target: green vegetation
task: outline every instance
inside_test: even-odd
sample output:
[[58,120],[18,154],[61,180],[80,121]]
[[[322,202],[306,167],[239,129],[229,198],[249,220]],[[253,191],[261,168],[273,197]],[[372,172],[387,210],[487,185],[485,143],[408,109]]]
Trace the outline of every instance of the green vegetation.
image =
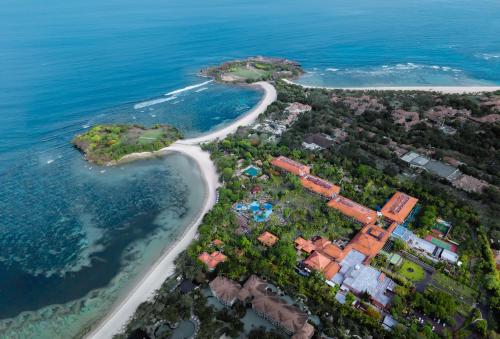
[[126,155],[137,152],[147,152],[156,151],[169,145],[182,137],[181,133],[176,128],[166,125],[156,125],[151,128],[146,128],[136,125],[97,125],[85,133],[77,136],[73,140],[73,145],[84,153],[87,160],[94,163],[101,165],[114,163]]
[[292,79],[297,77],[303,73],[298,63],[284,59],[260,57],[254,57],[243,60],[237,60],[225,63],[219,66],[207,68],[201,71],[201,75],[213,77],[218,81],[237,83],[251,83],[261,81],[265,81],[283,79]]
[[470,304],[471,304],[477,299],[478,293],[474,290],[469,287],[464,285],[449,277],[442,273],[439,272],[433,275],[431,283],[436,287],[449,293],[457,297],[458,299]]
[[425,277],[425,272],[423,268],[416,264],[410,261],[405,259],[403,263],[398,272],[400,274],[406,278],[414,282],[422,281]]
[[[278,101],[271,105],[261,119],[282,118],[285,106],[294,101],[313,106],[312,112],[305,113],[277,141],[269,140],[269,135],[246,128],[220,142],[203,145],[209,152],[225,184],[219,190],[219,201],[204,218],[199,228],[199,235],[177,262],[177,273],[202,284],[202,288],[218,274],[242,282],[252,274],[265,278],[321,320],[317,330],[330,337],[423,338],[451,337],[452,333],[464,338],[470,333],[495,335],[500,307],[500,285],[488,237],[493,235],[498,226],[494,222],[496,202],[478,202],[483,196],[467,195],[428,175],[415,176],[403,175],[408,169],[398,162],[398,158],[389,146],[408,144],[417,147],[425,147],[418,140],[416,129],[407,133],[393,122],[387,107],[417,110],[422,115],[440,100],[461,110],[463,102],[444,95],[415,92],[402,93],[376,92],[368,94],[387,108],[380,111],[368,111],[360,114],[339,99],[332,100],[332,91],[304,89],[277,81]],[[399,270],[390,264],[383,254],[371,262],[397,283],[390,312],[400,324],[390,333],[381,328],[379,314],[364,299],[359,302],[361,310],[350,306],[356,297],[349,293],[347,304],[341,305],[334,300],[336,289],[325,284],[322,275],[316,272],[306,277],[296,273],[296,265],[304,256],[294,250],[293,241],[299,235],[307,239],[318,234],[330,239],[349,240],[361,227],[325,205],[325,200],[304,190],[294,175],[281,175],[269,162],[278,154],[311,165],[313,174],[340,185],[343,195],[373,209],[382,206],[397,189],[418,198],[422,209],[409,226],[426,233],[438,216],[453,224],[450,237],[460,243],[459,250],[462,266],[426,261],[436,272],[428,285],[423,268],[406,259]],[[244,313],[244,305],[235,306],[228,312],[217,312],[196,292],[191,294],[200,309],[196,314],[207,328],[205,335],[228,333],[232,338],[243,334],[237,314]],[[238,202],[248,202],[256,199],[273,203],[273,213],[268,222],[259,223],[238,218],[232,206]],[[340,127],[349,134],[346,140],[321,151],[303,150],[302,143],[305,134],[324,133],[333,136]],[[222,239],[224,254],[229,258],[210,273],[196,258],[202,251],[214,251],[213,239]],[[429,135],[421,125],[418,130],[428,145],[441,144],[443,136],[432,127]],[[262,170],[263,177],[252,178],[236,175],[245,166],[256,163]],[[280,238],[272,248],[265,247],[256,239],[266,229]],[[257,330],[244,334],[249,337],[276,337],[275,333]],[[411,252],[402,241],[395,240],[391,251]],[[334,92],[337,97],[362,97],[359,92]],[[267,66],[254,63],[252,73],[263,75]],[[434,317],[447,323],[447,328],[432,328]],[[156,316],[138,326],[142,328],[163,318]],[[471,306],[476,303],[483,313],[478,316]],[[467,152],[455,156],[462,159],[471,159]],[[497,144],[487,132],[488,145]],[[467,138],[457,134],[458,143],[466,142]],[[250,194],[250,189],[259,185],[259,193]],[[478,147],[477,141],[468,140],[472,148]],[[482,174],[489,173],[483,165],[472,163],[482,168]],[[226,68],[232,72],[240,72],[238,68]],[[448,145],[446,152],[458,147]],[[485,159],[479,154],[478,161],[484,163]],[[446,143],[454,143],[451,138],[446,137]],[[493,168],[498,165],[491,162],[487,166]],[[425,323],[418,322],[421,317],[425,318]],[[489,178],[494,182],[496,173]],[[463,124],[467,130],[469,120]],[[222,76],[222,71],[213,76]]]

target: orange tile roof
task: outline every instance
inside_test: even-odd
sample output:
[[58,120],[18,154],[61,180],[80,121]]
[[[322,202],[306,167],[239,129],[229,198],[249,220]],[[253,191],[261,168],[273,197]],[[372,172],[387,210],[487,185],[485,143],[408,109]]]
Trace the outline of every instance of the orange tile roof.
[[391,198],[384,206],[381,211],[381,212],[385,217],[398,223],[403,223],[417,203],[418,199],[401,192],[396,192]]
[[227,258],[225,255],[220,252],[216,251],[209,254],[207,252],[203,252],[203,253],[199,255],[198,259],[208,266],[209,269],[214,269],[220,262],[224,262]]
[[214,239],[212,242],[212,244],[216,245],[214,246],[219,246],[223,245],[223,242],[219,239]]
[[310,190],[315,193],[319,194],[330,199],[340,192],[340,187],[318,177],[311,175],[306,175],[300,179],[302,186]]
[[377,218],[377,214],[376,212],[353,201],[342,196],[337,196],[337,197],[329,201],[327,205],[356,220],[364,224],[369,224],[375,222]]
[[292,173],[296,175],[302,176],[306,175],[310,173],[310,167],[283,156],[279,156],[279,157],[273,159],[271,162],[272,165],[280,168],[288,172]]
[[327,255],[334,259],[339,260],[343,258],[344,257],[344,253],[340,248],[333,244],[329,244],[324,247],[323,247],[322,251]]
[[314,251],[303,263],[310,269],[318,271],[322,273],[327,280],[329,280],[341,269],[338,263],[329,259],[328,257],[317,251]]
[[332,243],[331,242],[331,241],[323,237],[320,237],[313,241],[314,246],[321,249],[326,246]]
[[336,262],[332,261],[325,269],[323,273],[324,277],[328,280],[330,280],[337,274],[340,269],[340,265]]
[[385,244],[389,238],[391,234],[397,225],[397,223],[392,223],[387,230],[385,230],[375,225],[367,225],[363,227],[349,243],[344,250],[344,254],[347,254],[352,248],[362,253],[367,256],[367,261],[371,260],[374,257],[378,254]]
[[258,238],[259,241],[265,245],[269,247],[273,246],[279,239],[278,237],[271,233],[267,231],[263,232]]
[[318,271],[323,272],[326,268],[332,261],[329,258],[317,251],[314,251],[305,261],[304,259],[304,264],[309,268]]
[[303,251],[307,253],[310,253],[314,251],[316,247],[315,246],[310,240],[306,240],[301,237],[298,237],[295,241],[294,240],[296,249]]

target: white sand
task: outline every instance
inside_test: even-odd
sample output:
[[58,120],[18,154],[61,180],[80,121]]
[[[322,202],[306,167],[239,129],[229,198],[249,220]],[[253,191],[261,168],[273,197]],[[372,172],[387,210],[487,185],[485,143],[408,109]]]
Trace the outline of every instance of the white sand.
[[329,89],[334,90],[358,90],[363,91],[380,90],[409,91],[424,91],[439,92],[447,94],[461,94],[470,93],[491,92],[500,90],[500,86],[393,86],[385,87],[387,86],[377,87],[332,87],[312,86],[299,84],[288,80],[284,79],[285,82],[296,85],[306,88]]
[[276,90],[271,84],[264,82],[254,84],[264,89],[265,93],[263,98],[253,109],[230,125],[206,135],[191,139],[180,140],[170,146],[156,152],[145,152],[128,155],[119,161],[124,162],[153,156],[162,155],[168,152],[180,152],[194,159],[199,167],[207,187],[207,194],[204,205],[197,218],[186,230],[180,239],[167,250],[158,261],[154,263],[146,274],[137,284],[123,301],[114,308],[92,332],[88,334],[85,338],[111,338],[114,334],[119,333],[134,314],[138,306],[143,302],[153,297],[156,290],[160,288],[164,281],[173,273],[175,268],[174,261],[177,256],[187,248],[197,233],[197,229],[206,213],[215,205],[217,196],[217,188],[219,187],[218,174],[208,152],[203,151],[198,144],[224,138],[229,134],[234,133],[239,126],[245,126],[250,124],[262,113],[266,110],[267,106],[276,100],[277,96]]

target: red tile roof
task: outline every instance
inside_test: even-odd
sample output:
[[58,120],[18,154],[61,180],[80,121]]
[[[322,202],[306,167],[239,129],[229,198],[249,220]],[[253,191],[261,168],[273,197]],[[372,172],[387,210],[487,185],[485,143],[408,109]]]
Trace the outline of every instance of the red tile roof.
[[367,256],[366,261],[369,261],[378,254],[385,244],[389,238],[391,234],[397,225],[396,223],[392,223],[387,230],[385,230],[375,225],[367,225],[363,227],[349,243],[344,250],[344,254],[346,254],[352,249],[356,250]]
[[222,246],[223,244],[223,242],[219,239],[214,239],[212,242],[213,245],[218,246]]
[[318,248],[321,249],[326,246],[332,243],[331,242],[331,241],[323,237],[320,237],[313,241],[314,246],[318,249]]
[[304,259],[304,264],[309,268],[318,271],[323,272],[326,268],[332,261],[329,258],[317,251],[314,251],[305,261]]
[[311,175],[306,175],[300,179],[302,186],[310,190],[315,193],[323,196],[330,199],[332,198],[340,192],[340,187],[318,177]]
[[318,271],[322,273],[327,280],[332,279],[335,274],[341,269],[338,263],[328,258],[328,257],[317,251],[314,251],[303,263],[310,269]]
[[375,222],[377,218],[377,214],[376,212],[353,201],[342,196],[338,196],[327,203],[328,206],[335,209],[348,216],[364,224],[370,224]]
[[267,231],[263,232],[258,238],[258,240],[266,246],[271,247],[279,240],[279,238],[273,234]]
[[198,259],[208,266],[209,269],[214,269],[220,262],[224,262],[227,258],[225,255],[220,252],[216,251],[209,254],[207,252],[203,252],[203,253],[199,255]]
[[301,237],[298,237],[295,241],[295,246],[297,250],[299,250],[303,251],[307,253],[310,253],[314,251],[316,247],[315,246],[310,240],[306,240]]
[[419,200],[401,192],[396,192],[391,198],[384,206],[380,212],[387,218],[401,224],[405,221],[408,216]]
[[332,261],[330,263],[325,269],[323,273],[324,277],[328,280],[330,280],[337,274],[340,269],[340,265],[336,262]]
[[344,256],[344,253],[340,248],[333,244],[329,244],[324,247],[323,246],[322,252],[332,258],[337,260],[341,260]]
[[309,174],[310,172],[310,167],[283,156],[279,156],[279,157],[273,159],[271,162],[272,165],[281,168],[281,169],[299,176],[303,176]]

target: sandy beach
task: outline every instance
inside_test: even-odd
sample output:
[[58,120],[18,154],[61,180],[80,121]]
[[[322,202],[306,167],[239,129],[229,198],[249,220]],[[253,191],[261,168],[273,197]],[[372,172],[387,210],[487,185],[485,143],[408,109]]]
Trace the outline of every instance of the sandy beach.
[[258,82],[250,86],[261,88],[264,90],[264,95],[257,105],[238,119],[230,124],[220,129],[208,134],[193,138],[178,141],[179,144],[190,145],[203,143],[225,138],[226,136],[235,132],[241,126],[246,126],[254,122],[257,117],[266,110],[267,106],[277,99],[277,93],[275,87],[266,82]]
[[306,88],[312,88],[338,90],[352,90],[369,91],[378,90],[382,91],[386,90],[401,91],[425,91],[438,92],[448,94],[463,94],[470,93],[491,92],[500,90],[500,86],[396,86],[368,87],[334,87],[312,86],[304,85],[300,84],[284,79],[285,82],[296,85]]
[[158,261],[154,263],[145,275],[131,291],[103,320],[100,324],[85,337],[90,338],[110,338],[115,334],[121,331],[141,303],[151,298],[156,290],[160,288],[163,282],[173,273],[175,268],[174,261],[179,254],[186,249],[193,239],[204,216],[216,203],[217,189],[220,185],[216,168],[210,158],[210,154],[202,150],[198,144],[224,138],[236,131],[238,127],[249,125],[262,113],[266,110],[267,106],[276,100],[277,96],[276,90],[270,83],[260,82],[254,85],[264,89],[264,96],[257,105],[248,112],[232,123],[219,130],[196,138],[181,140],[167,147],[156,152],[146,152],[131,154],[121,159],[120,163],[156,156],[164,155],[169,152],[179,152],[188,156],[195,160],[202,174],[207,190],[204,205],[197,217],[185,231],[178,241],[173,244],[162,256]]

